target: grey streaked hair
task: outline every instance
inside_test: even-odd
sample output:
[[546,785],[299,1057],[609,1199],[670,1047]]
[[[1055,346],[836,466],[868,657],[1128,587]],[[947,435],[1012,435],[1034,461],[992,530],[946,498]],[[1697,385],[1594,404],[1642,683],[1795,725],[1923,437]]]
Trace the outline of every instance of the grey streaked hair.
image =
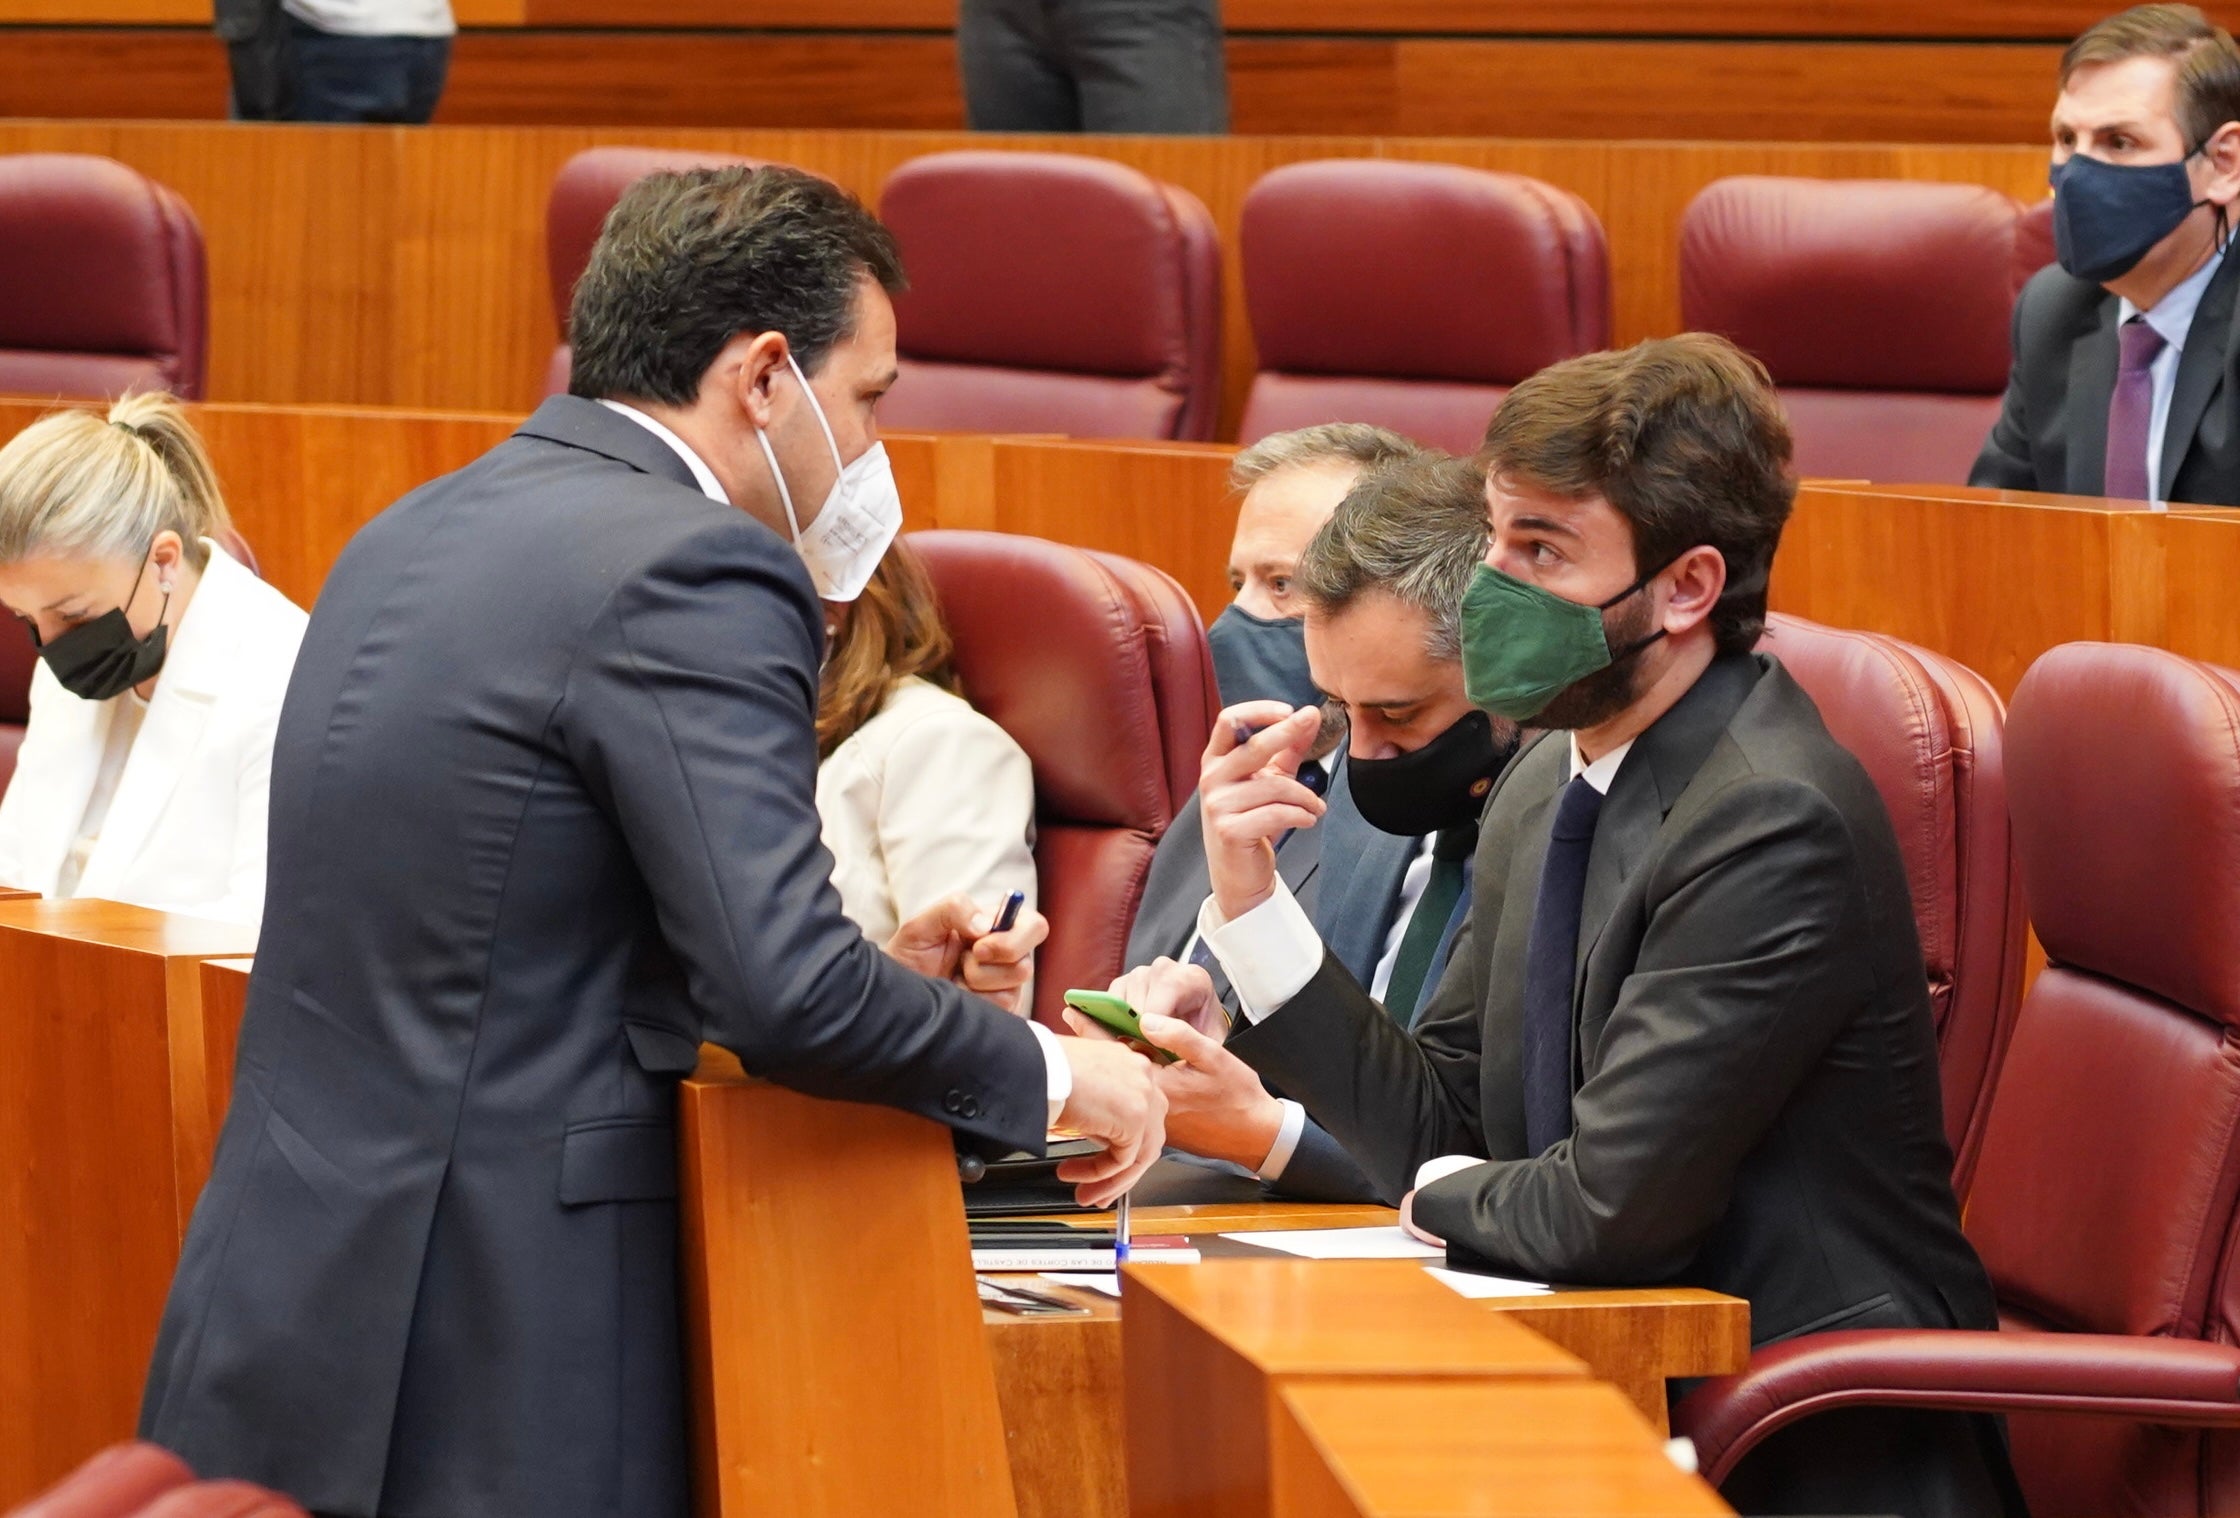
[[1330,615],[1342,612],[1368,592],[1381,591],[1428,614],[1426,652],[1435,660],[1450,661],[1461,657],[1461,604],[1477,566],[1484,560],[1489,535],[1483,473],[1477,462],[1419,449],[1416,456],[1369,471],[1356,484],[1303,552],[1296,576],[1311,612]]
[[1417,456],[1424,451],[1419,445],[1388,429],[1363,422],[1335,422],[1271,434],[1239,452],[1231,463],[1230,487],[1241,494],[1272,475],[1288,469],[1336,463],[1370,469]]
[[40,418],[0,449],[0,563],[13,564],[38,555],[133,559],[145,555],[153,538],[167,528],[180,534],[185,561],[199,571],[208,562],[205,541],[231,525],[207,452],[177,400],[159,392],[126,395],[101,414],[82,409],[61,410]]

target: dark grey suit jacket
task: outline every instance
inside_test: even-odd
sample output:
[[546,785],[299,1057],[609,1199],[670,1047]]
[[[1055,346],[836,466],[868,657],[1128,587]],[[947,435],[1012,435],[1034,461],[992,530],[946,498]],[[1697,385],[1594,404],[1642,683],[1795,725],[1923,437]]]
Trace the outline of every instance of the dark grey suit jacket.
[[[1360,981],[1369,981],[1390,931],[1402,878],[1421,841],[1385,833],[1371,826],[1352,804],[1343,756],[1333,762],[1327,812],[1316,827],[1292,830],[1277,847],[1277,870],[1337,960]],[[1159,844],[1127,948],[1127,967],[1134,968],[1160,957],[1179,957],[1195,932],[1199,911],[1211,889],[1198,800],[1194,792]],[[1300,1201],[1367,1201],[1381,1199],[1378,1188],[1329,1133],[1310,1120],[1281,1178],[1270,1186],[1272,1193]],[[1235,1016],[1235,993],[1217,964],[1210,967],[1218,996]],[[1437,979],[1447,946],[1443,945],[1427,980]]]
[[[2053,264],[2033,275],[2016,301],[2012,321],[2013,364],[2002,410],[1969,476],[1970,485],[2082,495],[2103,495],[2108,412],[2118,366],[2117,297],[2097,284],[2075,278]],[[2180,504],[2240,505],[2240,270],[2240,258],[2229,253],[2203,293],[2180,358],[2160,460],[2164,499]]]
[[1514,1274],[1569,1283],[1699,1285],[1747,1298],[1756,1342],[1840,1327],[1995,1326],[1990,1283],[1960,1228],[1941,1117],[1935,1037],[1906,878],[1887,812],[1859,763],[1830,737],[1810,699],[1773,660],[1726,655],[1634,746],[1609,790],[1589,862],[1575,991],[1573,1136],[1527,1160],[1519,1064],[1525,949],[1556,796],[1570,776],[1564,737],[1540,740],[1509,766],[1490,801],[1475,863],[1475,909],[1445,977],[1412,1035],[1396,1027],[1333,960],[1282,1009],[1232,1034],[1231,1048],[1308,1106],[1387,1190],[1406,1189],[1421,1161],[1449,1153],[1494,1159],[1420,1190],[1414,1215],[1459,1255]]
[[209,1476],[247,1477],[330,1514],[446,1518],[469,1514],[682,1518],[687,1482],[676,1250],[674,1091],[704,1038],[734,1050],[749,1071],[818,1094],[891,1104],[951,1124],[988,1151],[1041,1147],[1047,1117],[1045,1063],[1028,1026],[977,998],[902,970],[842,917],[813,802],[821,609],[793,550],[745,515],[698,493],[682,460],[645,429],[586,400],[558,397],[483,459],[406,497],[359,532],[326,580],[299,657],[274,747],[268,899],[227,1122],[186,1242],[154,1358],[141,1429]]

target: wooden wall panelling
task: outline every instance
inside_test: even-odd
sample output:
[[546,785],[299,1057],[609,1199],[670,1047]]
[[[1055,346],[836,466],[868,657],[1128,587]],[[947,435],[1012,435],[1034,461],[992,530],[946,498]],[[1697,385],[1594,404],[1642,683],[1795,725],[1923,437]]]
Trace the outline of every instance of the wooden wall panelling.
[[0,26],[0,118],[39,118],[221,120],[226,116],[230,85],[224,50],[207,27],[161,28],[98,26]]
[[2240,584],[2240,512],[2203,510],[2172,512],[2159,523],[2167,568],[2161,617],[2164,646],[2189,657],[2240,670],[2240,615],[2235,615],[2231,587]]
[[1833,625],[1889,633],[1949,655],[1984,675],[2005,698],[2037,655],[2060,643],[2082,640],[2162,642],[2162,533],[2168,518],[2137,503],[1928,487],[1807,486],[1802,490],[1776,562],[1770,598],[1773,607]]
[[12,1053],[0,1065],[0,1318],[0,1509],[22,1501],[134,1427],[143,1379],[187,1215],[207,1171],[211,1142],[196,966],[205,957],[243,954],[254,946],[254,930],[97,901],[0,903],[0,1033]]
[[1270,1432],[1279,1511],[1287,1518],[1369,1518],[1468,1513],[1480,1518],[1537,1518],[1551,1514],[1594,1514],[1609,1518],[1703,1518],[1732,1512],[1702,1478],[1680,1471],[1665,1454],[1660,1437],[1613,1387],[1593,1384],[1408,1382],[1362,1385],[1308,1381],[1284,1388]]
[[[360,526],[403,494],[440,474],[462,467],[511,433],[519,418],[472,415],[431,416],[408,413],[209,404],[191,407],[192,419],[208,443],[216,471],[237,525],[257,556],[263,577],[307,609],[334,560]],[[0,443],[51,409],[51,403],[0,398]]]
[[1241,199],[1261,174],[1282,163],[1320,157],[1387,156],[1448,161],[1533,174],[1579,192],[1603,219],[1611,241],[1616,341],[1678,330],[1677,229],[1686,201],[1712,179],[1738,172],[1982,182],[2021,195],[2043,194],[2044,153],[2038,149],[1283,137],[1208,139],[977,138],[961,133],[742,132],[550,128],[356,129],[153,123],[2,122],[0,151],[90,151],[116,156],[179,190],[197,209],[209,244],[213,302],[211,384],[214,399],[524,412],[534,405],[555,330],[543,273],[543,204],[553,175],[572,153],[599,141],[744,152],[812,167],[872,199],[893,167],[920,153],[991,144],[1105,155],[1192,190],[1210,206],[1227,255],[1225,420],[1233,425],[1251,376],[1252,350],[1235,242]]

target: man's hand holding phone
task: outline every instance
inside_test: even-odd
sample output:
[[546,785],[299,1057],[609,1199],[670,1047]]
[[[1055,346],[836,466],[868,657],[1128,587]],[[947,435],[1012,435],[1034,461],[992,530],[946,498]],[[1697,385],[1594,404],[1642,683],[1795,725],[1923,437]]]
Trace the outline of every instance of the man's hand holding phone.
[[1313,747],[1323,722],[1318,707],[1290,708],[1279,702],[1259,701],[1226,708],[1219,714],[1203,758],[1199,791],[1205,847],[1214,899],[1224,918],[1232,921],[1269,898],[1276,882],[1274,844],[1291,829],[1313,826],[1326,811],[1325,801],[1297,779],[1298,768]]

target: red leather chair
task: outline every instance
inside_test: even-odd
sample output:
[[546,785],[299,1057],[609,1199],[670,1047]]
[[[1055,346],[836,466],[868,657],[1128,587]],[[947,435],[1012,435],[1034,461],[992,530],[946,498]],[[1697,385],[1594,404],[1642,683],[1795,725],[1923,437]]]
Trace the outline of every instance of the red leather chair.
[[1779,614],[1770,617],[1758,650],[1776,656],[1817,703],[1834,737],[1859,758],[1880,790],[1904,854],[1937,1025],[1947,1135],[1955,1153],[1955,1187],[1964,1200],[1995,1077],[2019,1007],[2025,959],[2025,919],[2009,824],[2003,741],[2004,706],[1986,680],[1956,661],[1883,635],[1838,629]]
[[625,190],[639,179],[656,172],[742,164],[759,166],[763,161],[731,154],[619,146],[591,148],[575,155],[560,169],[548,197],[546,237],[549,284],[560,341],[548,360],[543,393],[547,396],[564,393],[568,388],[571,352],[567,339],[571,299],[606,218]]
[[899,243],[911,287],[896,301],[902,378],[881,405],[882,424],[894,429],[1054,433],[1083,437],[1210,440],[1216,426],[1221,388],[1219,247],[1212,217],[1193,195],[1114,162],[1077,155],[971,151],[929,155],[901,165],[882,189],[879,212]]
[[1146,565],[1020,535],[934,529],[908,538],[926,565],[954,639],[957,670],[970,701],[1018,740],[1032,761],[1037,797],[1037,863],[1041,908],[1052,928],[1038,955],[1034,1015],[1055,1028],[1064,989],[1104,986],[1117,974],[1155,843],[1192,788],[1215,708],[1210,657],[1195,609],[1172,579]]
[[1243,203],[1240,239],[1245,293],[1259,364],[1238,431],[1248,445],[1271,433],[1334,420],[1379,423],[1449,452],[1476,452],[1496,404],[1516,382],[1554,362],[1608,345],[1610,299],[1604,229],[1576,195],[1524,176],[1448,165],[1379,159],[1307,162],[1276,169],[1257,181]]
[[2053,228],[2053,201],[2049,198],[2032,203],[2022,212],[2017,224],[2015,260],[2013,266],[2013,284],[2017,292],[2039,270],[2056,261],[2056,243]]
[[9,1513],[9,1518],[305,1518],[304,1510],[288,1499],[246,1483],[231,1481],[199,1483],[184,1462],[167,1450],[144,1442],[115,1445],[93,1456],[59,1484]]
[[1898,181],[1835,181],[1747,176],[1716,181],[1695,198],[1683,216],[1680,250],[1682,317],[1687,328],[1724,333],[1765,362],[1787,408],[1796,440],[1796,469],[1803,476],[1962,484],[1996,416],[2008,373],[2019,203],[1981,186]]
[[[0,615],[0,793],[4,793],[12,778],[28,722],[30,686],[38,655],[23,624],[17,617]],[[230,527],[219,535],[219,540],[233,558],[257,574],[259,565],[245,538]]]
[[190,208],[178,194],[114,160],[75,153],[0,156],[0,392],[47,397],[112,398],[131,390],[163,388],[190,400],[204,394],[207,284],[202,233]]
[[2240,1182],[2240,957],[2232,951],[2240,907],[2240,674],[2138,646],[2072,643],[2045,654],[2020,682],[2005,728],[2010,805],[2022,881],[2049,964],[2027,994],[1991,1101],[1966,1222],[1998,1291],[2004,1332],[1862,1330],[1804,1337],[1760,1351],[1746,1375],[1703,1383],[1675,1411],[1675,1429],[1694,1438],[1706,1475],[1721,1481],[1760,1439],[1795,1419],[1839,1407],[1907,1405],[2007,1412],[2022,1485],[2038,1517],[2232,1513],[2231,1491],[2205,1484],[2240,1448],[2203,1431],[2240,1429],[2240,1349],[2233,1346],[2235,1198]]

